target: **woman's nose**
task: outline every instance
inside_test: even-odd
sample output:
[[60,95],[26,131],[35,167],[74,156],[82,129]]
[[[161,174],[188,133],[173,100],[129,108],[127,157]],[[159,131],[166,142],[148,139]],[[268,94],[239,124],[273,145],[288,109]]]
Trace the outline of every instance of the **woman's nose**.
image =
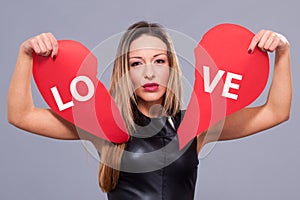
[[144,78],[147,79],[151,80],[155,78],[155,73],[154,68],[152,64],[147,64],[146,66],[145,64],[144,73]]

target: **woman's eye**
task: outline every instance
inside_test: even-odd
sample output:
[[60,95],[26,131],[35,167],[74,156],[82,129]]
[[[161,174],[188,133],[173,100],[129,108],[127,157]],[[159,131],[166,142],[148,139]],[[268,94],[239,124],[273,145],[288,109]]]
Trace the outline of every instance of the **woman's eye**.
[[131,67],[138,66],[136,65],[141,65],[143,63],[139,62],[134,62],[130,64]]
[[165,60],[161,59],[159,59],[155,61],[155,63],[162,64],[166,63],[165,62]]

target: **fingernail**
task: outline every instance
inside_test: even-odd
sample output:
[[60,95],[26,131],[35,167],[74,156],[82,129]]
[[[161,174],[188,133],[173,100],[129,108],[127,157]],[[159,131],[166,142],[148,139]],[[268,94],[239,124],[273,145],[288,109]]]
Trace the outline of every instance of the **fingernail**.
[[52,58],[54,61],[56,59],[56,55],[53,55]]
[[248,49],[248,54],[252,54],[253,53],[252,49]]

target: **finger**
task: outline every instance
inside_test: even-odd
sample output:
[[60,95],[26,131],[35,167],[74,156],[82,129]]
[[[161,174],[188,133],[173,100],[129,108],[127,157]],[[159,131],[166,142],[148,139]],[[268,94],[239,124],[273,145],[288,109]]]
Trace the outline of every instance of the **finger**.
[[47,49],[41,37],[41,35],[39,35],[35,38],[37,39],[37,44],[38,44],[41,51],[40,52],[41,56],[42,55],[47,51]]
[[34,52],[39,55],[41,52],[41,51],[40,47],[36,38],[34,38],[30,40],[30,43],[32,47]]
[[263,47],[264,50],[269,50],[270,47],[274,40],[276,40],[277,37],[275,33],[273,32],[269,34],[269,37],[265,43]]
[[260,40],[260,39],[264,33],[265,30],[262,30],[258,32],[252,39],[250,44],[248,48],[248,52],[251,53],[252,53]]
[[41,45],[42,53],[41,55],[44,56],[49,56],[51,54],[53,47],[52,49],[52,44],[49,38],[46,33],[44,33],[40,35],[39,45]]
[[281,41],[277,36],[273,41],[269,48],[269,51],[272,52],[278,47],[279,47],[279,46],[281,42]]
[[45,56],[46,56],[50,55],[51,51],[47,49],[47,48],[44,42],[42,41],[44,40],[39,40],[38,43],[41,49],[40,55]]
[[42,35],[41,33],[41,38],[44,44],[44,45],[48,51],[52,51],[53,47],[52,48],[52,44],[49,37],[47,33],[43,33]]
[[270,36],[271,32],[272,31],[265,31],[260,40],[257,46],[263,51],[266,51],[266,49],[264,49],[264,47],[266,43]]
[[52,52],[51,56],[53,59],[56,55],[57,57],[58,51],[58,44],[57,40],[53,35],[52,33],[48,33],[48,35],[52,45]]

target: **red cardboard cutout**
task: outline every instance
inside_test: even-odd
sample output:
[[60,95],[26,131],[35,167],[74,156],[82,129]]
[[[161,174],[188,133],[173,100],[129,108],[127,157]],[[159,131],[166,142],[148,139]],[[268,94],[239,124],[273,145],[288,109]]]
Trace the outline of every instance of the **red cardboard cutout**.
[[[63,118],[88,132],[96,136],[112,142],[119,143],[125,142],[129,139],[123,119],[114,101],[102,83],[96,78],[97,74],[97,58],[84,46],[77,42],[68,40],[58,41],[59,45],[59,52],[55,60],[50,57],[44,57],[33,54],[33,76],[40,92],[47,103],[54,112]],[[70,84],[73,87],[70,89]]]
[[[269,63],[268,54],[263,52],[256,48],[252,55],[248,53],[248,48],[254,34],[245,28],[238,25],[230,24],[221,24],[210,29],[203,37],[194,52],[196,60],[194,90],[183,120],[178,130],[179,144],[182,149],[190,140],[229,115],[245,107],[254,101],[262,92],[267,82],[269,71]],[[219,75],[220,81],[216,75]],[[216,84],[213,83],[214,79]]]

